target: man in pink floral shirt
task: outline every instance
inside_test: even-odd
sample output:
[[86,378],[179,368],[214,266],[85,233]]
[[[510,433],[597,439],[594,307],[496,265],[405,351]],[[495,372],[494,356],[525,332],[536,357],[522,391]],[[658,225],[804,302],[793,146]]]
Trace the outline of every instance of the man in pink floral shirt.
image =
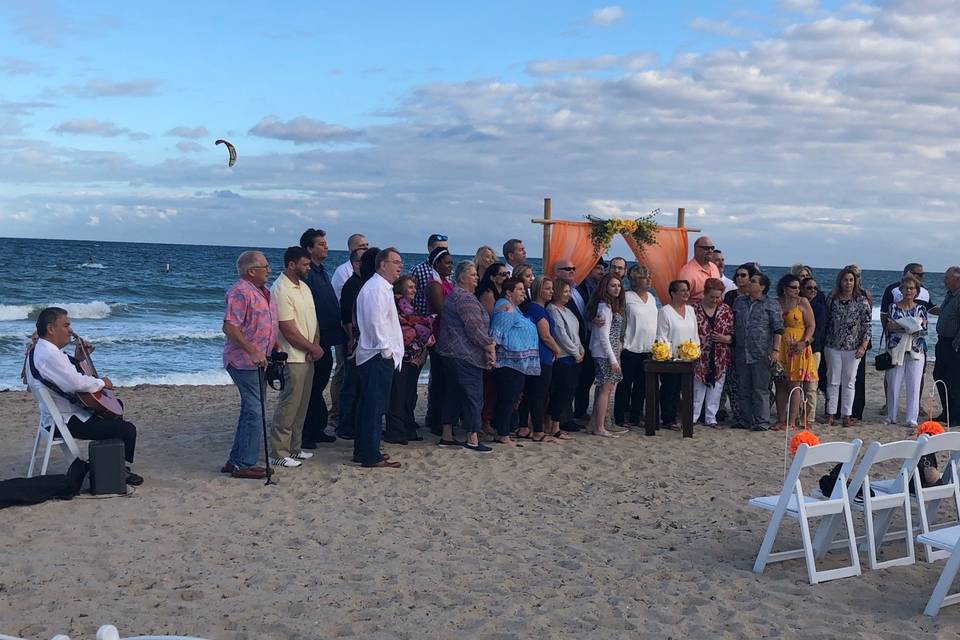
[[276,303],[271,297],[270,290],[265,286],[271,270],[265,255],[258,251],[244,251],[237,260],[237,270],[240,278],[225,294],[226,307],[223,328],[226,339],[223,355],[223,364],[240,392],[241,406],[233,445],[227,462],[221,470],[237,478],[265,478],[267,469],[256,465],[261,445],[261,399],[260,368],[266,366],[268,353],[276,346],[279,329]]

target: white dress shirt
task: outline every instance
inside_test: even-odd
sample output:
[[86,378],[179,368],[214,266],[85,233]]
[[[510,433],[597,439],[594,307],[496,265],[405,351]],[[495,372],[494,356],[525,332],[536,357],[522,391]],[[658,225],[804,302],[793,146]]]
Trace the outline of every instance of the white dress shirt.
[[571,298],[576,306],[581,316],[584,317],[586,309],[586,304],[583,298],[580,293],[577,289],[576,286],[571,284]]
[[353,267],[349,259],[346,262],[338,266],[331,279],[331,284],[339,304],[340,301],[342,289],[347,280],[353,275]]
[[720,280],[722,281],[725,287],[724,294],[732,290],[738,289],[734,281],[722,274],[721,275]]
[[[41,377],[57,386],[61,390],[66,393],[86,392],[93,393],[101,390],[104,385],[102,380],[79,373],[66,354],[46,339],[40,338],[34,347],[34,364]],[[93,414],[85,408],[71,402],[48,388],[50,396],[67,423],[74,414],[85,423]],[[46,407],[41,404],[41,420],[45,427],[53,424],[52,417]],[[26,371],[28,383],[32,388],[44,384],[34,378],[27,362]]]
[[403,337],[392,287],[379,273],[375,273],[363,286],[358,295],[355,308],[357,323],[360,335],[355,354],[358,367],[370,359],[379,355],[393,360],[396,370],[401,369],[404,352]]

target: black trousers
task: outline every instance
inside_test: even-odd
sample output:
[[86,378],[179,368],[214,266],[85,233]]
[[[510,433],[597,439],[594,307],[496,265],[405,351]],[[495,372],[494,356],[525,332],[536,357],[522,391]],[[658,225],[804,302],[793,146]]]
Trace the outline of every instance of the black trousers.
[[549,401],[549,409],[552,420],[565,424],[571,417],[572,404],[578,380],[579,365],[575,363],[568,364],[557,362],[552,367],[550,396]]
[[401,369],[393,378],[389,406],[386,418],[385,439],[389,442],[399,442],[415,439],[418,435],[414,414],[417,398],[417,385],[421,367],[412,363],[404,361]]
[[430,368],[428,387],[427,407],[425,419],[426,425],[433,433],[437,434],[441,433],[441,417],[445,387],[443,359],[434,347],[428,349]]
[[623,378],[616,388],[614,396],[614,423],[622,425],[626,422],[626,416],[629,411],[631,423],[639,423],[644,418],[645,387],[646,383],[644,368],[644,363],[649,357],[650,353],[635,353],[624,349],[621,353],[621,365]]
[[125,458],[128,463],[133,463],[136,444],[137,431],[135,425],[120,418],[105,418],[98,416],[93,416],[85,422],[81,421],[77,416],[72,416],[66,425],[74,438],[85,440],[103,440],[117,438],[123,441],[125,450]]
[[664,373],[659,375],[660,381],[660,408],[661,424],[666,425],[676,424],[677,419],[677,410],[680,397],[681,383],[681,375]]
[[[949,393],[949,410],[951,425],[960,424],[960,355],[952,347],[952,338],[938,336],[938,341],[935,347],[935,361],[933,373],[933,380],[943,380]],[[947,401],[942,385],[937,384],[937,389],[941,402],[941,406],[945,408],[948,406]]]
[[595,381],[595,367],[591,353],[589,348],[585,348],[583,360],[579,366],[578,378],[574,400],[574,417],[579,419],[586,418],[590,399],[590,393]]
[[544,431],[544,420],[546,413],[548,396],[550,391],[553,365],[546,365],[541,362],[541,374],[537,376],[525,376],[523,396],[519,412],[520,424],[529,426],[533,432],[539,433]]
[[329,382],[333,363],[332,351],[330,347],[324,347],[324,356],[314,364],[314,373],[309,404],[302,431],[302,444],[307,445],[315,444],[320,436],[324,434],[328,423],[328,409],[323,394]]
[[496,398],[492,420],[492,425],[496,430],[500,438],[510,436],[511,426],[511,417],[516,403],[525,385],[525,375],[519,371],[508,367],[494,368],[493,375],[496,392]]

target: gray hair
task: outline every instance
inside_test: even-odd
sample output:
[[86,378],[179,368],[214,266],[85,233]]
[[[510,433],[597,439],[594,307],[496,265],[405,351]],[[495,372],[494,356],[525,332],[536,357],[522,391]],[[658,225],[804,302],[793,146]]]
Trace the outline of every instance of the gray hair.
[[473,268],[476,272],[476,266],[472,260],[464,260],[457,263],[454,272],[454,281],[458,284],[460,283],[462,278],[469,268]]
[[955,276],[960,276],[960,266],[950,266],[946,271],[945,273],[954,275]]
[[250,269],[258,265],[259,261],[259,257],[263,255],[261,251],[255,250],[248,250],[241,253],[236,262],[237,274],[242,277]]

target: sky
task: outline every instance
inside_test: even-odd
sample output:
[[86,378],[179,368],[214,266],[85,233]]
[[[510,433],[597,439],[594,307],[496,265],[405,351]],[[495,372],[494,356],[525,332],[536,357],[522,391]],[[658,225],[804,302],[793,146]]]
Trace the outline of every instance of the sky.
[[[132,3],[0,0],[0,236],[116,240],[278,247],[294,244],[305,227],[324,228],[333,248],[344,248],[347,235],[363,231],[375,244],[422,252],[429,233],[446,233],[459,255],[517,236],[539,256],[543,198],[552,197],[554,218],[635,217],[660,208],[660,224],[673,225],[678,206],[687,209],[687,225],[704,229],[732,262],[747,261],[897,269],[915,259],[936,271],[956,262],[960,85],[960,4],[952,0],[819,1],[815,0],[642,1],[608,5],[561,1],[461,3],[194,2]],[[232,169],[218,137],[234,142],[240,158]]]

